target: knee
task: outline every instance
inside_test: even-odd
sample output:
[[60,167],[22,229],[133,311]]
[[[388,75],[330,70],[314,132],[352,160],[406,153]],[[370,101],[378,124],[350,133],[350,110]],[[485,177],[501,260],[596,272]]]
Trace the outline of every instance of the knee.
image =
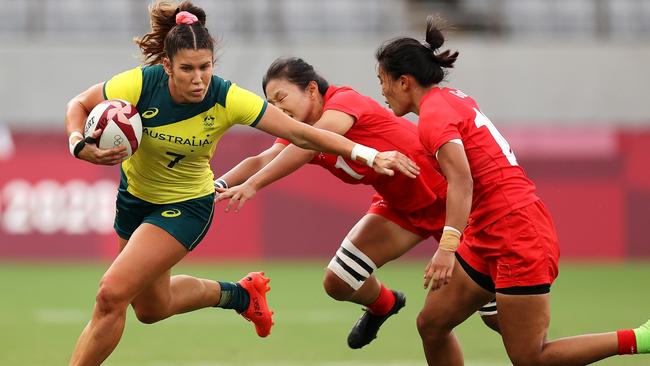
[[141,323],[148,324],[153,324],[162,320],[168,317],[156,309],[151,309],[151,308],[133,305],[134,312],[137,318]]
[[344,301],[348,300],[355,290],[351,287],[346,282],[339,278],[336,274],[329,270],[327,270],[323,282],[323,286],[327,294],[332,298],[339,301]]
[[541,349],[527,347],[519,349],[516,347],[506,345],[506,348],[508,356],[511,361],[513,366],[542,366],[550,364],[559,364],[556,362],[554,362],[548,359],[545,360],[542,354]]
[[101,280],[96,297],[96,308],[100,314],[107,314],[126,309],[130,300],[124,288],[120,285],[118,281],[106,276]]
[[509,355],[509,357],[511,361],[513,366],[543,366],[543,363],[533,357],[529,355],[519,354],[521,355]]
[[431,341],[435,341],[435,339],[446,337],[453,329],[453,325],[446,319],[438,313],[431,311],[422,310],[418,315],[416,322],[417,329],[422,339],[426,339]]

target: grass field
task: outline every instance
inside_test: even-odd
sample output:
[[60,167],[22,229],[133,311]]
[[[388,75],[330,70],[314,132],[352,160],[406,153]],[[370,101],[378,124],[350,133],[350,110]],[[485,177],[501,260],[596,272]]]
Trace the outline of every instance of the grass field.
[[[247,365],[296,366],[303,365],[336,366],[412,366],[425,364],[415,325],[415,318],[426,293],[421,289],[423,262],[403,262],[390,265],[380,271],[379,275],[389,286],[403,290],[408,296],[407,307],[383,326],[378,339],[362,350],[348,350],[345,340],[350,327],[362,311],[360,306],[330,300],[321,288],[323,262],[289,262],[183,265],[175,272],[226,280],[237,280],[249,270],[264,269],[272,279],[269,301],[275,312],[276,326],[268,339],[257,338],[251,325],[231,311],[207,309],[175,317],[154,325],[140,324],[129,309],[128,322],[121,344],[105,364],[116,366],[227,366]],[[77,337],[89,317],[98,281],[106,264],[25,264],[1,263],[0,272],[0,366],[65,365]],[[650,263],[620,264],[564,264],[552,293],[552,317],[550,337],[554,338],[586,332],[598,332],[639,325],[650,317],[650,293],[643,283],[650,277]],[[458,328],[457,333],[463,345],[468,366],[497,366],[509,364],[499,337],[484,327],[477,317],[473,317]],[[650,355],[613,358],[599,365],[650,365]]]

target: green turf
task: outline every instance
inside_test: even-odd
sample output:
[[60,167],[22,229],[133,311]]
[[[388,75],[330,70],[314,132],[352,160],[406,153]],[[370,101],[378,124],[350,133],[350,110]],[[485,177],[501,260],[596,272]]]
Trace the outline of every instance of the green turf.
[[[355,366],[411,366],[425,364],[415,325],[415,318],[426,293],[421,289],[423,262],[404,262],[392,264],[380,270],[379,275],[389,286],[403,290],[408,296],[407,306],[397,317],[386,323],[377,340],[362,350],[349,350],[345,341],[349,328],[360,314],[360,306],[330,300],[320,288],[324,262],[292,263],[186,265],[178,268],[176,272],[225,280],[238,280],[246,271],[264,269],[272,277],[270,302],[276,313],[276,326],[268,339],[257,338],[251,325],[229,310],[207,309],[175,317],[154,325],[139,324],[130,309],[127,326],[121,344],[105,364],[119,366],[225,366],[248,365],[296,366],[302,365]],[[98,281],[106,265],[68,264],[64,265],[0,263],[0,365],[65,365],[77,337],[89,317]],[[573,335],[583,332],[599,332],[641,325],[650,315],[650,292],[642,290],[641,280],[650,278],[650,264],[563,264],[560,277],[553,288],[550,338]],[[499,337],[487,330],[475,316],[456,330],[465,351],[467,365],[482,366],[509,365]],[[650,365],[650,355],[611,358],[600,365]]]

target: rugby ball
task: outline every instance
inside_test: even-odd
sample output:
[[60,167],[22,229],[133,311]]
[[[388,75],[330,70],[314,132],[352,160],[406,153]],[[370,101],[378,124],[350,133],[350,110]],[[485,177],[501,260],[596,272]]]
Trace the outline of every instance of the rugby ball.
[[88,116],[84,129],[84,136],[88,137],[97,129],[103,130],[97,140],[97,146],[101,149],[111,149],[117,147],[126,146],[127,158],[131,156],[138,148],[142,138],[142,123],[141,118],[134,106],[125,100],[117,99],[110,99],[102,102],[95,106]]

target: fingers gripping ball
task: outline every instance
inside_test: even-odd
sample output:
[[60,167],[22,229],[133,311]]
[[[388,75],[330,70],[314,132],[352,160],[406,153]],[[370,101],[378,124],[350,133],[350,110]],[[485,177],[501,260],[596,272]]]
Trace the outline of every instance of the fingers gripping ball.
[[125,100],[117,99],[113,99],[102,102],[93,108],[88,117],[84,129],[84,137],[90,137],[94,131],[98,129],[102,130],[101,134],[97,139],[97,146],[101,149],[111,149],[117,147],[126,146],[127,158],[133,154],[138,148],[142,138],[142,125],[141,118],[134,106]]

